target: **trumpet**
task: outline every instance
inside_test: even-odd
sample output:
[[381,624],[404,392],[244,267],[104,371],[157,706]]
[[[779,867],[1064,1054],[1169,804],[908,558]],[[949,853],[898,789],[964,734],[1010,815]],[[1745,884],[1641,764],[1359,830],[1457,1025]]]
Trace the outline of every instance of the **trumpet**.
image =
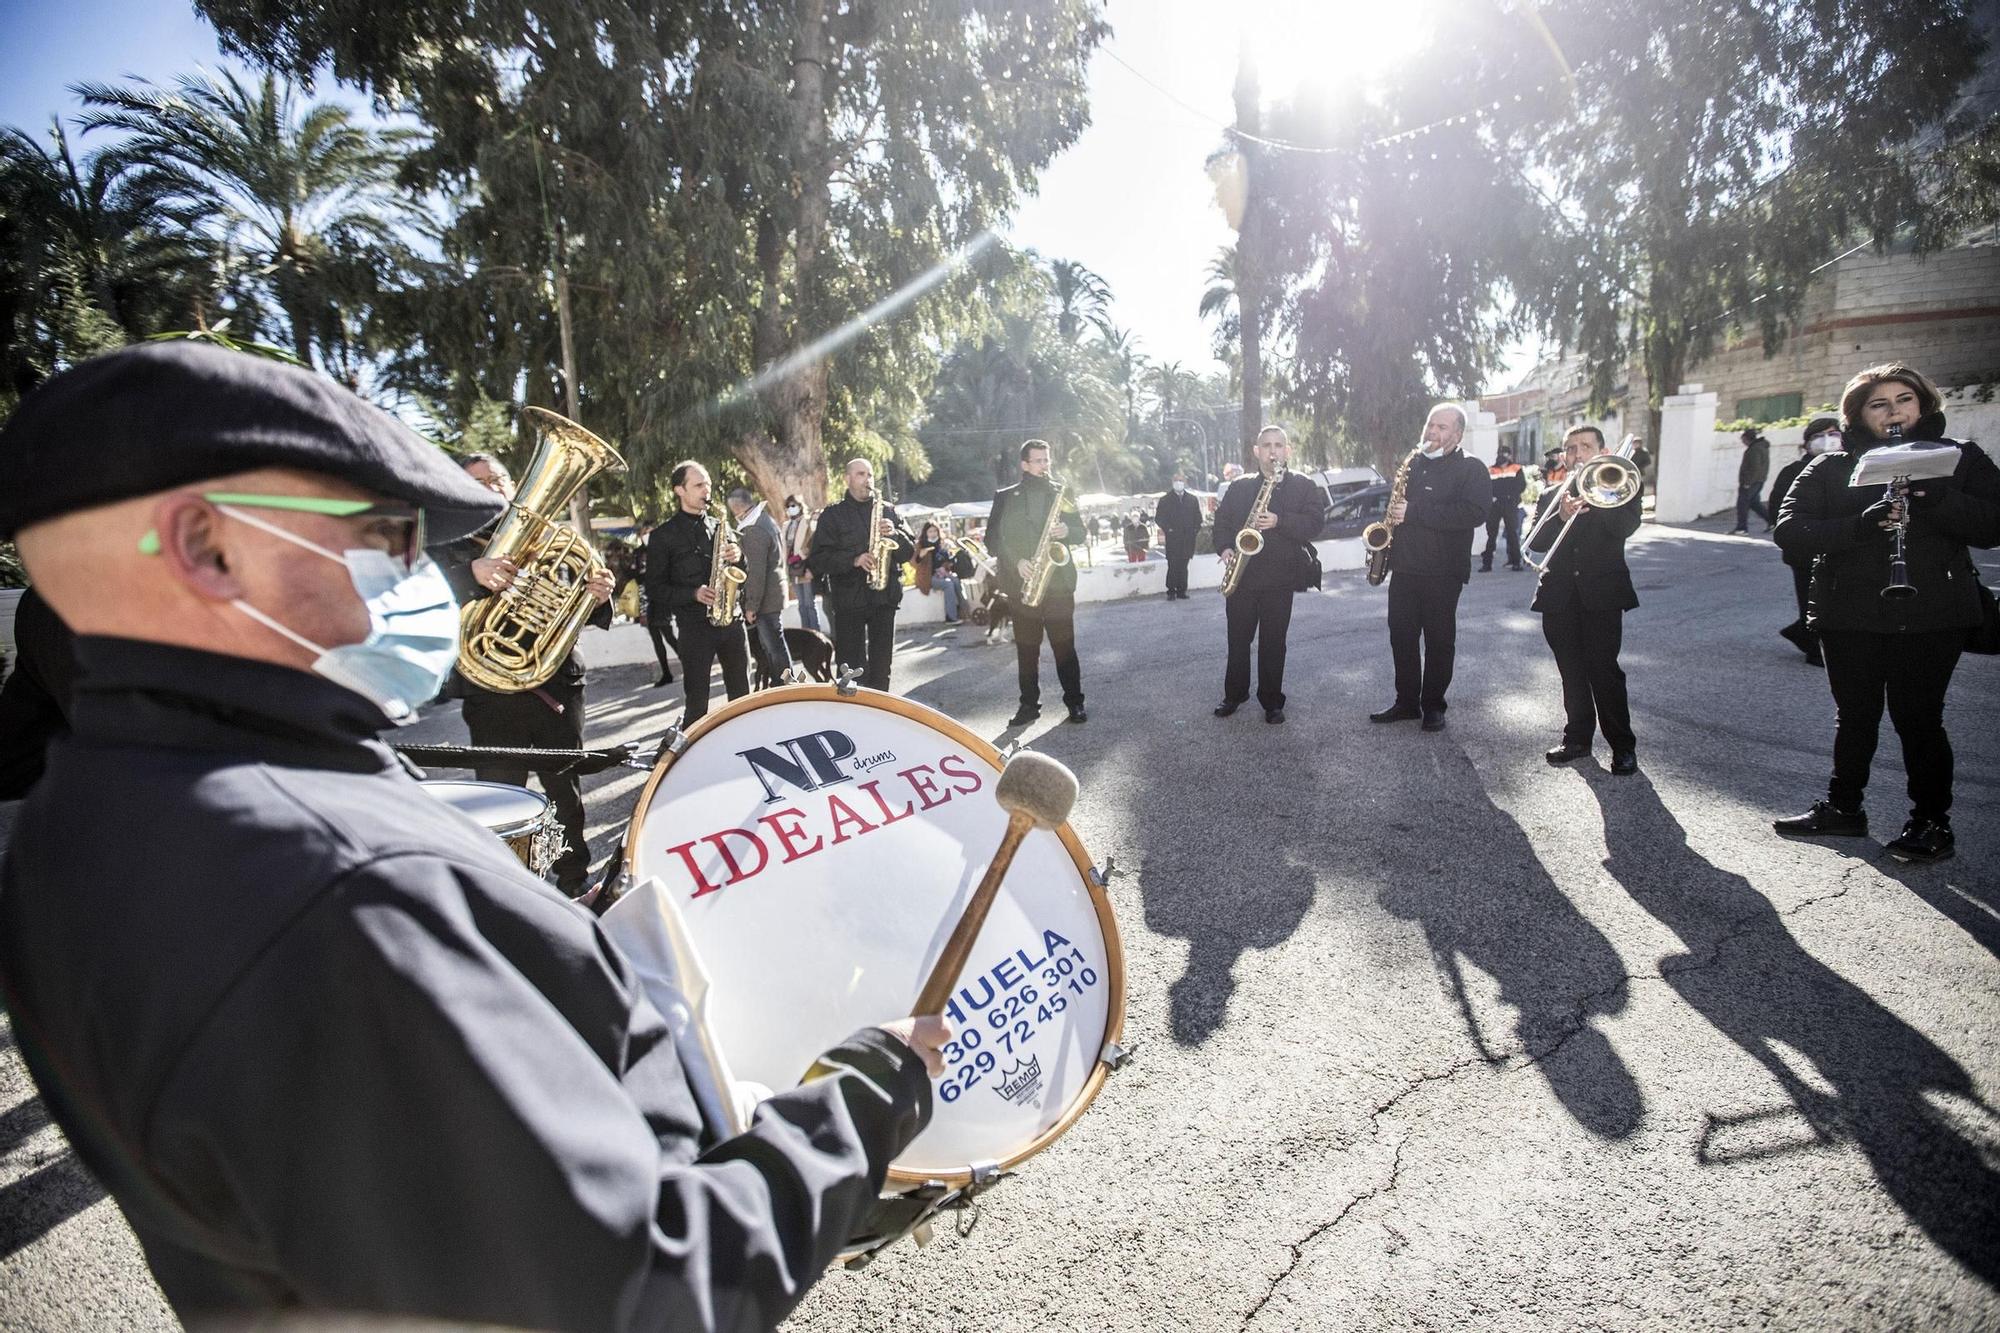
[[1615,452],[1596,456],[1579,465],[1564,482],[1549,506],[1523,540],[1523,561],[1538,572],[1546,569],[1572,528],[1567,521],[1539,562],[1535,560],[1532,545],[1546,524],[1559,518],[1563,498],[1573,495],[1590,507],[1604,509],[1620,507],[1637,495],[1642,483],[1638,470],[1628,459],[1637,442],[1637,435],[1626,435]]

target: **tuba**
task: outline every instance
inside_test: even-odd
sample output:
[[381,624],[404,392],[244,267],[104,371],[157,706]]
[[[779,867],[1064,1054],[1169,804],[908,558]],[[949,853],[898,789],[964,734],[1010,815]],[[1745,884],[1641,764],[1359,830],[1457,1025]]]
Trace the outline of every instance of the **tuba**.
[[625,470],[625,463],[615,449],[581,426],[549,410],[528,406],[523,414],[539,428],[541,440],[513,500],[485,548],[484,558],[507,558],[520,568],[510,587],[462,607],[459,670],[473,685],[496,692],[516,693],[536,688],[548,680],[568,654],[593,608],[586,580],[606,568],[585,536],[559,521],[570,500],[597,472]]
[[736,619],[741,590],[747,578],[746,571],[726,562],[723,557],[724,546],[736,543],[736,538],[728,518],[726,505],[713,534],[711,564],[708,585],[714,592],[715,600],[707,609],[708,624],[719,628],[726,627]]
[[1066,543],[1055,540],[1054,531],[1061,520],[1060,511],[1066,490],[1066,483],[1057,483],[1029,571],[1023,582],[1021,605],[1035,609],[1042,604],[1053,569],[1070,563],[1071,555]]

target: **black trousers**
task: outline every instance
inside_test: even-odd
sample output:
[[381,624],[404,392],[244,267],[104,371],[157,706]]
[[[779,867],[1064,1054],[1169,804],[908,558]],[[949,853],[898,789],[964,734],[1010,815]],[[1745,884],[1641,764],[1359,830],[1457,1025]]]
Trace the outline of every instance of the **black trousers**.
[[1188,588],[1188,574],[1192,553],[1176,556],[1170,547],[1167,554],[1166,590],[1170,593],[1186,594]]
[[1288,632],[1295,592],[1287,587],[1240,588],[1225,599],[1228,654],[1225,672],[1224,700],[1240,704],[1250,696],[1250,654],[1253,637],[1257,644],[1257,700],[1266,711],[1285,707],[1283,684]]
[[1922,633],[1884,633],[1826,630],[1819,634],[1827,675],[1837,710],[1829,799],[1838,808],[1851,811],[1860,809],[1878,739],[1879,725],[1885,702],[1901,744],[1913,817],[1936,818],[1947,815],[1952,803],[1953,755],[1943,723],[1944,700],[1967,634],[1963,628]]
[[681,649],[669,617],[655,617],[648,615],[648,628],[651,642],[664,680],[670,682],[674,679],[668,658],[668,646],[672,646],[677,654]]
[[1574,603],[1567,607],[1543,612],[1543,633],[1553,652],[1561,675],[1565,714],[1564,743],[1588,747],[1594,731],[1599,727],[1614,753],[1635,748],[1628,706],[1626,677],[1617,661],[1622,641],[1622,610],[1592,611]]
[[1456,608],[1465,582],[1456,575],[1416,574],[1398,571],[1390,575],[1387,617],[1395,674],[1396,704],[1443,712],[1455,662]]
[[680,654],[684,670],[685,707],[681,726],[685,727],[704,716],[709,709],[712,670],[713,663],[720,660],[727,699],[733,700],[749,693],[749,671],[748,648],[743,623],[739,620],[721,628],[710,625],[704,614],[683,613],[677,615]]
[[1521,511],[1518,504],[1506,506],[1504,512],[1497,508],[1490,512],[1486,525],[1487,540],[1482,557],[1482,568],[1490,568],[1495,554],[1497,537],[1504,524],[1507,550],[1507,562],[1511,567],[1521,563],[1520,543],[1521,525]]
[[1079,661],[1075,648],[1073,617],[1073,604],[1028,608],[1017,605],[1013,613],[1020,697],[1023,707],[1039,707],[1040,695],[1039,672],[1040,644],[1045,636],[1049,644],[1066,707],[1079,708],[1084,702]]
[[889,690],[894,644],[894,627],[897,608],[893,606],[852,606],[841,608],[833,617],[833,637],[837,663],[843,668],[861,670],[860,684],[883,691]]
[[[584,687],[580,684],[566,684],[553,680],[537,690],[506,694],[471,689],[464,701],[461,711],[473,745],[565,749],[582,749],[584,730]],[[562,830],[566,847],[552,867],[560,891],[573,898],[584,892],[589,860],[580,777],[573,772],[533,770]],[[478,780],[527,787],[530,768],[510,765],[475,769]]]

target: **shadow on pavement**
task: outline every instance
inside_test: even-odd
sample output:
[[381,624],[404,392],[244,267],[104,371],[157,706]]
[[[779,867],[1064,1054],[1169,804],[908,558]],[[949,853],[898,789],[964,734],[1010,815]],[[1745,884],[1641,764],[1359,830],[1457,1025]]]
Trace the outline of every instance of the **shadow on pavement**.
[[[0,1260],[12,1255],[104,1197],[106,1191],[67,1149],[53,1160],[0,1189]],[[51,1123],[41,1098],[31,1098],[0,1114],[0,1157],[8,1154]]]
[[[1677,995],[1766,1068],[1811,1130],[1793,1149],[1850,1140],[1862,1151],[1889,1195],[1928,1237],[1988,1283],[2000,1280],[2000,1175],[1973,1141],[1950,1122],[1947,1098],[1992,1124],[1994,1110],[1981,1103],[1969,1074],[1939,1046],[1803,949],[1773,905],[1741,876],[1718,869],[1691,849],[1684,832],[1643,773],[1632,778],[1588,777],[1604,815],[1610,854],[1605,867],[1638,904],[1681,938],[1688,952],[1663,962],[1660,970]],[[1771,1154],[1771,1150],[1736,1151],[1712,1146],[1748,1122],[1773,1120],[1776,1113],[1760,1112],[1748,1117],[1712,1117],[1701,1160],[1714,1166]]]
[[[1557,1098],[1579,1125],[1601,1138],[1617,1140],[1634,1134],[1644,1115],[1644,1098],[1635,1078],[1590,1016],[1617,1013],[1626,1005],[1625,964],[1606,936],[1583,915],[1548,875],[1523,829],[1487,797],[1469,761],[1457,753],[1446,763],[1463,771],[1436,803],[1391,828],[1412,845],[1468,849],[1490,873],[1481,877],[1454,873],[1440,860],[1431,873],[1405,873],[1377,895],[1383,908],[1422,927],[1434,962],[1446,982],[1482,1059],[1497,1064],[1519,1051],[1533,1060]],[[1501,1000],[1517,1012],[1511,1038],[1484,1030],[1467,989],[1463,965],[1469,963],[1499,984]]]

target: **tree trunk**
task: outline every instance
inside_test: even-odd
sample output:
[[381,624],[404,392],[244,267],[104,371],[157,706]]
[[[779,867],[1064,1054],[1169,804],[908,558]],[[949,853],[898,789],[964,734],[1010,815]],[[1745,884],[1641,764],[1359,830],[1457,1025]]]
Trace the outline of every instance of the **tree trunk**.
[[[778,221],[768,214],[759,220],[758,249],[763,276],[762,300],[753,336],[754,357],[761,371],[784,360],[815,335],[799,326],[801,313],[817,309],[813,286],[830,216],[830,168],[827,158],[826,70],[831,55],[825,0],[805,0],[800,6],[792,70],[791,106],[794,119],[795,212],[790,233],[790,301],[786,303],[786,237]],[[776,510],[787,493],[798,493],[810,508],[824,505],[828,488],[823,429],[830,370],[825,357],[814,357],[783,372],[762,393],[772,428],[771,435],[747,434],[739,439],[736,454],[760,495]]]
[[[565,233],[559,221],[556,226],[556,251],[553,264],[564,391],[565,416],[582,426],[574,346],[572,313],[567,275]],[[570,524],[589,541],[594,549],[598,546],[591,523],[589,489],[587,485],[579,488],[569,501]]]
[[[1250,468],[1251,447],[1263,425],[1261,346],[1265,296],[1262,272],[1262,254],[1266,224],[1258,145],[1239,137],[1238,148],[1244,159],[1245,202],[1237,249],[1235,287],[1239,308],[1242,389],[1240,427],[1240,459]],[[1235,87],[1236,127],[1244,136],[1260,133],[1259,83],[1246,36],[1240,51],[1238,73]]]

